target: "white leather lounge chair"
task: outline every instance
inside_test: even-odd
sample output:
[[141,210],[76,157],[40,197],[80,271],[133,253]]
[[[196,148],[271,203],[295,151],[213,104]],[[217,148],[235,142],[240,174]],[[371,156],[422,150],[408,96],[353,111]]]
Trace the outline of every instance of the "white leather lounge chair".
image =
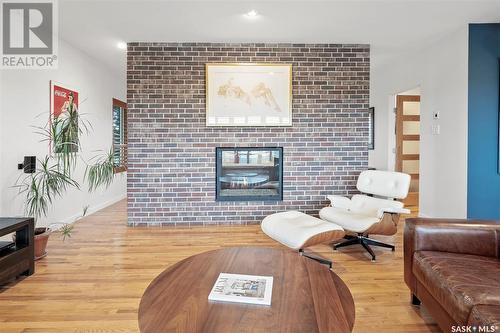
[[347,240],[333,245],[334,249],[356,244],[362,245],[370,254],[373,261],[377,258],[369,245],[380,246],[395,249],[394,245],[388,244],[369,238],[370,234],[387,235],[394,235],[397,231],[397,225],[401,214],[409,214],[409,210],[403,208],[403,203],[393,199],[404,199],[408,193],[411,177],[407,174],[396,172],[369,170],[360,173],[357,183],[357,189],[364,194],[357,194],[349,198],[333,195],[328,197],[331,203],[331,207],[326,207],[320,210],[319,214],[322,219],[340,226],[347,232]]

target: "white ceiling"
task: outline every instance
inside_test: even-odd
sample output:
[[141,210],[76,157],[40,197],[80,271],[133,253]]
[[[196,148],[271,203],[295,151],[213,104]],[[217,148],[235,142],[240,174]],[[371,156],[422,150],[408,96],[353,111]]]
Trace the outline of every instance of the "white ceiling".
[[[193,41],[226,42],[288,42],[311,43],[366,43],[372,46],[372,65],[376,66],[398,55],[420,49],[463,27],[468,23],[500,22],[500,0],[455,1],[451,0],[435,1],[431,0],[411,1],[406,0],[296,1],[273,0],[259,1],[228,0],[224,1],[145,1],[137,0],[121,1],[117,0],[95,1],[59,0],[59,23],[61,38],[104,62],[123,75],[126,68],[125,51],[117,49],[116,44],[120,41],[166,41],[170,42]],[[243,14],[252,9],[259,11],[258,19],[249,19]]]

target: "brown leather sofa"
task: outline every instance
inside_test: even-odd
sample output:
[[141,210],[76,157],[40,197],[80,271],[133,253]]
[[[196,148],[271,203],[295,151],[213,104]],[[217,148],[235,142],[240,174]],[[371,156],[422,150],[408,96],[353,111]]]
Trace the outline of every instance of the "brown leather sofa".
[[480,326],[497,327],[495,331],[500,332],[500,221],[486,221],[412,218],[406,220],[404,234],[404,275],[405,281],[411,291],[413,304],[418,305],[422,302],[444,332],[452,332],[452,326]]

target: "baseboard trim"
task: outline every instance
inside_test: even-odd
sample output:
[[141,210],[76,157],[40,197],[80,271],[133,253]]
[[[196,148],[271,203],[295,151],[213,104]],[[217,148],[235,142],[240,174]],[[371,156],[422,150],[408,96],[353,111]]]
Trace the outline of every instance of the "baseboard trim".
[[[89,207],[87,210],[86,216],[92,215],[94,213],[98,211],[116,203],[126,198],[127,194],[125,193],[123,194],[115,197],[111,199]],[[81,219],[82,217],[82,212],[79,212],[81,213],[75,214],[61,221],[61,223],[56,225],[52,226],[52,229],[58,230],[63,224],[71,224]]]

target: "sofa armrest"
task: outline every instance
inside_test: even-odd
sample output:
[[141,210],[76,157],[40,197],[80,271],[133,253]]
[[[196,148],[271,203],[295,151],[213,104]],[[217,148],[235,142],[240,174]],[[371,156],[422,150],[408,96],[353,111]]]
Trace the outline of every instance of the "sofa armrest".
[[444,219],[410,218],[406,219],[404,233],[404,271],[405,281],[411,290],[415,291],[415,283],[412,272],[413,254],[417,251],[432,251],[458,253],[500,258],[500,221]]
[[328,195],[327,197],[330,202],[332,207],[334,207],[346,209],[350,209],[351,205],[351,201],[349,198],[341,196],[333,195]]

